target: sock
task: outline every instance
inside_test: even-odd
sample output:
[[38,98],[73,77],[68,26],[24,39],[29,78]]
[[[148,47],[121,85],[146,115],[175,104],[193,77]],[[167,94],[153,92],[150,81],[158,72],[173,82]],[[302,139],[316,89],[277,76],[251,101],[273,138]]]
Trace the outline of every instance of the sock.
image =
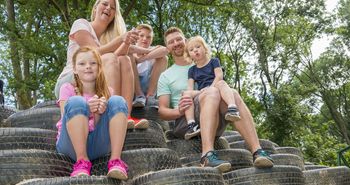
[[236,104],[230,104],[229,103],[228,108],[234,108],[232,107],[237,108]]
[[193,119],[191,119],[187,121],[187,123],[188,125],[192,123],[195,123],[195,120]]

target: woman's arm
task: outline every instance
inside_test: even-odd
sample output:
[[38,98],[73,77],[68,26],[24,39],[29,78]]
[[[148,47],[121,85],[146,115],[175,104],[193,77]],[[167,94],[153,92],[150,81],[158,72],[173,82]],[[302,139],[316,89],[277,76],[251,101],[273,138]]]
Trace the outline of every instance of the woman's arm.
[[98,46],[90,32],[83,30],[79,30],[81,31],[77,31],[74,35],[75,40],[80,47],[87,46],[93,47],[94,48],[98,50],[101,55],[104,55],[102,54],[113,52],[118,49],[118,47],[122,44],[123,40],[123,38],[121,37],[117,37],[110,42],[102,46]]
[[125,55],[128,53],[129,47],[131,43],[135,43],[138,37],[138,32],[137,32],[133,30],[129,31],[122,35],[115,38],[111,41],[104,45],[100,46],[98,46],[92,36],[88,31],[84,30],[79,30],[81,31],[77,31],[74,35],[75,39],[79,46],[88,46],[93,47],[97,49],[101,55],[108,53],[115,52],[116,56]]

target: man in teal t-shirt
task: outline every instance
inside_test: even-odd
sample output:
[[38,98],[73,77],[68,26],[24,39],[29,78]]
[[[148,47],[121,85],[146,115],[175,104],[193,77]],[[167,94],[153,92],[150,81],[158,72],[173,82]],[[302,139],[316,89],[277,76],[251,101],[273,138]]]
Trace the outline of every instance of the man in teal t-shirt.
[[[204,91],[192,99],[191,97],[182,94],[183,91],[187,90],[188,70],[193,64],[188,63],[184,57],[185,39],[184,35],[180,29],[175,27],[171,27],[164,33],[165,43],[174,60],[174,64],[164,72],[161,75],[158,82],[158,87],[157,94],[159,98],[159,111],[160,117],[166,120],[175,120],[174,134],[180,138],[184,138],[184,134],[189,129],[187,123],[184,113],[192,104],[195,110],[195,121],[200,124],[200,131],[202,143],[202,156],[200,161],[202,166],[214,167],[223,172],[228,171],[231,167],[230,163],[218,158],[217,153],[214,149],[214,142],[215,136],[221,136],[227,125],[223,115],[227,112],[227,107],[221,99],[218,89],[214,87],[209,87]],[[269,155],[261,148],[254,125],[253,119],[249,110],[237,92],[233,91],[237,105],[240,111],[241,116],[241,120],[233,123],[235,127],[249,146],[253,154],[254,166],[260,168],[269,168],[273,166],[273,162]]]

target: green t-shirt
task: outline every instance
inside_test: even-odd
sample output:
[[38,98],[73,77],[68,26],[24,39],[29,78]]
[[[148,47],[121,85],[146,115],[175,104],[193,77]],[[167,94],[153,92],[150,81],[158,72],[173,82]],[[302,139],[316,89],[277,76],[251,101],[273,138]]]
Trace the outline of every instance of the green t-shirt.
[[158,81],[157,94],[158,97],[162,95],[170,95],[170,108],[176,108],[178,107],[178,103],[181,97],[182,92],[186,90],[187,90],[188,75],[188,71],[189,69],[193,64],[188,65],[184,66],[181,66],[174,64],[172,66],[162,73]]

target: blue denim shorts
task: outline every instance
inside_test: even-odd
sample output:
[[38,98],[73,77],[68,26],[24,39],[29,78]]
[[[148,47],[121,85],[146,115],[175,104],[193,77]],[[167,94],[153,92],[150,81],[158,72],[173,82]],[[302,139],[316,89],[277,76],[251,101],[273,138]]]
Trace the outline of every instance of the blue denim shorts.
[[[126,101],[120,96],[111,96],[107,102],[107,107],[105,112],[101,116],[98,123],[93,131],[89,132],[86,145],[87,145],[87,154],[90,160],[94,160],[95,159],[106,155],[111,152],[111,146],[109,130],[109,123],[112,118],[117,114],[122,113],[126,116],[128,111]],[[68,133],[66,124],[69,120],[75,116],[80,115],[85,115],[88,119],[90,112],[89,107],[85,99],[81,96],[72,96],[66,101],[64,108],[64,114],[62,120],[62,126],[60,136],[57,142],[56,146],[57,152],[67,155],[74,160],[76,160],[76,155]],[[80,124],[79,122],[74,124]]]
[[147,70],[141,74],[139,74],[139,79],[141,88],[143,93],[146,94],[147,94],[148,89],[150,80],[151,74],[153,67],[154,66],[150,67]]

